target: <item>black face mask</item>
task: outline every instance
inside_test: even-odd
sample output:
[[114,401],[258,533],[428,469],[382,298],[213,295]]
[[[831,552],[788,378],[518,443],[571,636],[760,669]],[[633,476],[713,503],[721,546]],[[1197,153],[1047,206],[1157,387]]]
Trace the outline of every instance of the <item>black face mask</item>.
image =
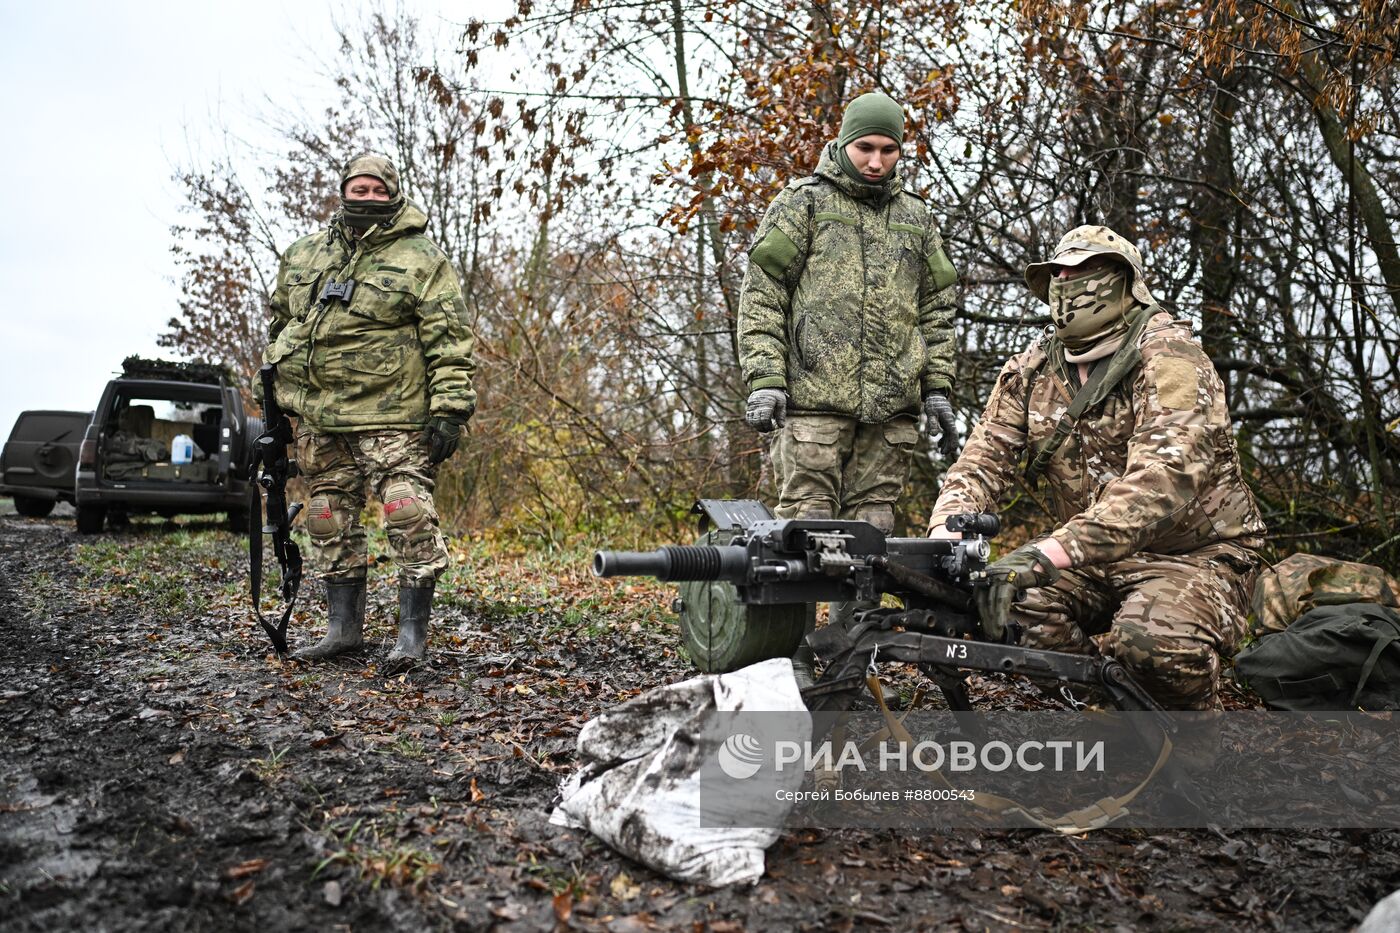
[[357,200],[341,198],[343,220],[346,225],[356,230],[363,231],[373,226],[389,222],[398,212],[403,205],[403,199],[401,194],[386,201],[369,199]]

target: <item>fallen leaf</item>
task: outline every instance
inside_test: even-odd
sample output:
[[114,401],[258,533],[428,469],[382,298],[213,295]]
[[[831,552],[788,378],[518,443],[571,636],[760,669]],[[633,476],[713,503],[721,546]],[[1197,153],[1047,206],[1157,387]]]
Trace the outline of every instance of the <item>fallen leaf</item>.
[[266,868],[268,860],[259,858],[245,861],[228,869],[225,874],[231,881],[257,874]]
[[474,803],[479,802],[485,799],[485,795],[478,789],[475,777],[470,779],[469,794],[470,801]]
[[512,921],[520,919],[524,914],[523,908],[519,905],[513,902],[508,902],[500,907],[491,907],[490,912],[496,917],[503,920]]
[[554,914],[558,922],[563,924],[568,922],[573,910],[573,897],[567,890],[554,896],[552,900]]
[[635,883],[626,872],[620,872],[611,882],[610,889],[613,897],[621,901],[629,901],[639,896],[641,892],[640,885]]
[[184,762],[185,758],[185,751],[182,749],[171,756],[168,760],[168,765],[178,765]]
[[253,895],[256,883],[250,880],[236,888],[228,895],[228,899],[235,905],[241,905],[247,902]]

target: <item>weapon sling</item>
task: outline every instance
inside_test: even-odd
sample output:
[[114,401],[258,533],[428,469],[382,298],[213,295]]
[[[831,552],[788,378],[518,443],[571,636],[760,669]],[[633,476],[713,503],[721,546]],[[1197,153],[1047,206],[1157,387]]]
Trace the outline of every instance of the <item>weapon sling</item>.
[[263,523],[263,505],[257,482],[249,483],[249,533],[250,595],[256,618],[272,642],[278,655],[288,654],[286,635],[302,576],[302,559],[298,545],[288,537],[284,548],[273,544],[281,572],[283,597],[285,604],[279,621],[275,626],[262,614],[260,605],[263,573],[263,534],[276,532],[270,524],[265,527]]
[[[980,791],[969,803],[992,814],[1011,813],[1021,815],[1038,827],[1068,835],[1075,835],[1105,827],[1128,811],[1127,806],[1153,779],[1166,763],[1172,751],[1171,741],[1164,729],[1161,745],[1153,767],[1142,781],[1126,793],[1115,797],[1105,797],[1088,806],[1059,815],[1053,814],[1037,806],[1027,806],[1015,800]],[[900,720],[895,717],[886,704],[878,676],[872,673],[866,676],[866,684],[875,701],[886,724],[884,732],[902,744],[912,746],[917,743]],[[942,771],[934,771],[931,775],[947,787],[952,786]],[[873,743],[884,738],[878,734],[869,740]]]

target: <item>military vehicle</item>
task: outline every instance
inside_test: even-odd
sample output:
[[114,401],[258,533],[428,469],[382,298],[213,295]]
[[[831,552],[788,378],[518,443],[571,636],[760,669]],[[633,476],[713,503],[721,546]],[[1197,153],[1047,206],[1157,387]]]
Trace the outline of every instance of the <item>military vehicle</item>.
[[44,517],[51,513],[59,501],[74,503],[75,472],[84,431],[93,416],[91,412],[37,410],[21,412],[0,454],[0,495],[12,495],[17,513],[27,517]]
[[261,419],[245,414],[241,395],[228,372],[216,366],[129,357],[123,363],[123,374],[107,384],[82,443],[77,467],[75,494],[78,531],[89,534],[100,532],[107,522],[122,524],[130,514],[149,513],[160,515],[227,513],[229,529],[247,533],[247,473],[252,441],[262,430]]

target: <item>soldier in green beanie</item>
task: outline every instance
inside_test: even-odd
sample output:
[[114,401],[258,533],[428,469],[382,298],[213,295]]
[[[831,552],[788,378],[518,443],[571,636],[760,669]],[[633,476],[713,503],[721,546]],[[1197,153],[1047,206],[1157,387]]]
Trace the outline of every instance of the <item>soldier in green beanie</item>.
[[311,495],[304,522],[311,540],[313,564],[328,585],[329,621],[325,638],[294,653],[303,659],[322,660],[361,647],[366,604],[366,533],[360,519],[371,489],[383,503],[386,534],[399,565],[399,637],[387,660],[402,668],[423,661],[435,581],[450,563],[432,496],[437,465],[451,456],[475,407],[473,343],[459,280],[445,252],[427,237],[425,211],[404,197],[396,168],[383,156],[364,154],[351,159],[340,176],[341,206],[328,228],[294,242],[284,253],[271,303],[273,317],[264,361],[275,364],[278,400],[298,417],[297,460]]
[[[883,93],[867,93],[847,104],[838,137],[824,148],[814,175],[791,182],[772,202],[759,229],[743,286],[737,320],[739,358],[748,389],[746,421],[760,432],[771,432],[770,448],[778,491],[777,513],[784,517],[821,517],[866,520],[888,534],[895,526],[895,503],[903,487],[918,438],[918,417],[923,413],[929,437],[939,436],[939,454],[950,463],[958,451],[957,426],[948,396],[953,377],[955,272],[946,254],[935,217],[922,199],[905,188],[899,166],[905,123],[902,107]],[[839,620],[854,610],[848,604],[832,608]]]

